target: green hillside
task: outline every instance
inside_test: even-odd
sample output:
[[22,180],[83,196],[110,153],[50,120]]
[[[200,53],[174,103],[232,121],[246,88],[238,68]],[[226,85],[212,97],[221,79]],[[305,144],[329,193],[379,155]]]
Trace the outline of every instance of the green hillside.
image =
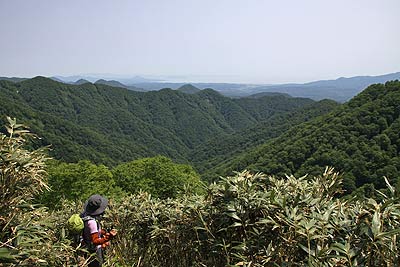
[[217,139],[212,139],[193,150],[190,156],[193,165],[208,179],[214,179],[218,177],[214,171],[214,167],[230,161],[236,156],[254,148],[273,138],[277,137],[288,130],[292,127],[329,112],[338,107],[339,103],[329,100],[323,100],[321,101],[312,103],[304,106],[291,112],[274,114],[270,119],[261,122],[252,127],[243,130],[226,137]]
[[190,94],[194,94],[199,92],[202,90],[196,87],[191,84],[186,84],[176,89],[176,90],[186,93]]
[[175,90],[167,89],[149,92],[136,92],[122,88],[111,87],[107,85],[86,83],[79,85],[66,84],[42,77],[37,77],[17,83],[6,81],[0,81],[1,119],[3,123],[6,115],[18,118],[20,122],[24,123],[42,138],[35,146],[51,145],[51,155],[58,159],[68,162],[75,162],[81,159],[88,159],[96,163],[103,163],[109,166],[119,162],[124,162],[139,158],[154,156],[160,154],[182,162],[189,161],[188,155],[196,147],[212,139],[219,139],[255,125],[261,121],[267,120],[273,115],[293,111],[314,101],[298,98],[283,98],[277,101],[272,97],[268,98],[235,100],[225,97],[210,88],[194,94],[186,94]]
[[365,184],[373,184],[377,189],[385,186],[384,175],[393,183],[398,182],[400,177],[400,82],[395,81],[384,84],[377,84],[371,86],[347,103],[326,115],[295,127],[279,137],[238,156],[233,160],[220,164],[217,168],[219,173],[227,173],[233,170],[241,170],[246,168],[250,170],[282,175],[287,174],[303,175],[307,173],[313,174],[320,173],[326,165],[333,166],[345,176],[344,185],[349,192]]

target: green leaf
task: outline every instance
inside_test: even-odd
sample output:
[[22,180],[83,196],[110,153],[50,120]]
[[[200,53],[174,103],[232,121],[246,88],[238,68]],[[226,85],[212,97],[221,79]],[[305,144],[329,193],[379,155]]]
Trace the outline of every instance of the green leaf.
[[12,255],[11,255],[10,251],[6,248],[2,247],[1,249],[0,247],[0,262],[9,263],[13,262],[15,259],[16,258]]
[[236,220],[241,221],[241,218],[235,213],[237,212],[228,212],[227,215],[232,218]]

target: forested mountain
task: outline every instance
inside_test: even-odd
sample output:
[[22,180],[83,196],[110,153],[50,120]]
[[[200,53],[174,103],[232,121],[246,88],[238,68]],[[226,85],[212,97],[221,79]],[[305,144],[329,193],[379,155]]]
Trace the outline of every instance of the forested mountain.
[[128,86],[118,81],[114,80],[108,80],[100,79],[96,81],[95,84],[100,84],[107,85],[113,87],[117,87],[129,89],[135,91],[146,91],[142,89],[134,86]]
[[0,77],[0,80],[3,80],[13,82],[18,82],[22,81],[27,80],[27,78],[13,77]]
[[308,99],[279,97],[267,97],[255,99],[230,99],[211,89],[203,90],[195,94],[187,94],[171,89],[149,92],[136,92],[122,88],[111,87],[106,85],[86,83],[79,85],[64,84],[44,77],[38,77],[17,83],[0,81],[0,108],[1,120],[4,121],[6,115],[14,117],[27,125],[42,138],[36,145],[51,145],[51,153],[55,158],[69,162],[74,162],[80,159],[88,159],[94,162],[109,165],[138,158],[161,154],[183,162],[189,160],[189,154],[193,149],[209,140],[228,136],[241,130],[249,128],[278,114],[294,111],[314,101]]
[[77,80],[74,84],[79,85],[86,84],[84,83],[89,83],[91,82],[85,79],[81,79]]
[[210,180],[218,178],[214,170],[214,167],[230,161],[236,156],[244,153],[245,151],[253,149],[259,145],[264,143],[273,138],[277,137],[288,130],[292,127],[324,114],[328,113],[339,106],[337,102],[330,100],[324,100],[312,103],[304,106],[291,112],[284,113],[280,113],[273,115],[267,120],[261,122],[253,126],[231,135],[223,138],[210,140],[195,149],[190,156],[193,165],[197,167],[198,171],[203,174],[203,178]]
[[114,80],[109,80],[109,81],[102,79],[100,79],[96,81],[95,84],[101,84],[108,85],[114,87],[118,87],[125,88],[127,87],[123,84],[119,82]]
[[185,93],[192,94],[197,93],[201,90],[200,89],[190,84],[186,84],[182,86],[175,90],[177,90]]
[[381,188],[385,185],[384,176],[388,178],[392,184],[399,183],[400,173],[400,81],[394,81],[383,84],[377,84],[371,86],[347,103],[341,106],[330,113],[303,124],[296,126],[277,138],[238,156],[233,160],[220,164],[217,172],[225,174],[232,170],[241,170],[246,168],[255,171],[260,171],[270,174],[288,174],[303,175],[308,173],[313,174],[320,172],[326,166],[333,166],[344,175],[345,189],[349,192],[365,184],[372,184],[377,188]]

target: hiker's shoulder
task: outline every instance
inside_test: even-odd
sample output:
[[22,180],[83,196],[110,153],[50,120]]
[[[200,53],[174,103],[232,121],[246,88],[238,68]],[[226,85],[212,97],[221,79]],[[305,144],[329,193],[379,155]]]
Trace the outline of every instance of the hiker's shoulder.
[[92,227],[97,226],[97,222],[96,219],[90,216],[86,216],[82,218],[83,222],[90,227],[92,226],[94,226]]
[[91,220],[88,220],[85,222],[86,224],[85,228],[86,227],[91,230],[97,229],[98,228],[98,224],[97,223],[94,219],[89,219]]
[[95,221],[97,220],[93,217],[89,216],[83,216],[82,219],[84,222]]

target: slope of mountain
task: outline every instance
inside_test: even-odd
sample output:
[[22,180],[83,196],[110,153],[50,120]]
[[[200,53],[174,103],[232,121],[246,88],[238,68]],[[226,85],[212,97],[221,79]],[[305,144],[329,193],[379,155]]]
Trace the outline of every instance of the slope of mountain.
[[132,85],[130,86],[124,84],[117,81],[112,80],[108,81],[102,79],[95,81],[95,84],[102,84],[110,86],[115,87],[125,88],[130,90],[139,92],[143,92],[146,91],[142,89]]
[[234,99],[235,102],[250,113],[258,120],[262,120],[265,117],[269,117],[275,115],[276,111],[289,111],[293,109],[293,107],[298,108],[302,107],[302,106],[310,104],[314,102],[313,100],[306,98],[288,98],[282,95],[276,95],[274,96],[267,96],[256,98],[246,98]]
[[108,86],[124,88],[135,91],[144,91],[143,89],[133,86],[128,86],[118,81],[112,80],[108,80],[100,79],[96,81],[95,84],[99,84],[108,85]]
[[232,170],[241,170],[246,168],[255,171],[260,171],[271,174],[288,174],[303,175],[307,173],[314,174],[320,173],[325,166],[334,166],[339,171],[344,173],[345,183],[345,189],[349,192],[365,184],[372,184],[377,188],[385,187],[384,176],[388,177],[392,184],[400,183],[400,87],[400,81],[392,81],[385,84],[379,84],[371,86],[347,103],[330,113],[306,123],[302,124],[291,129],[281,136],[238,156],[233,160],[223,163],[217,168],[219,173],[226,173]]
[[13,82],[18,82],[23,81],[28,79],[28,78],[12,77],[0,77],[0,80],[8,81]]
[[119,82],[114,80],[109,80],[109,81],[102,79],[100,79],[96,81],[95,84],[101,84],[110,86],[115,87],[117,87],[126,88],[127,86]]
[[[89,159],[94,162],[109,165],[135,158],[162,154],[180,160],[184,160],[183,155],[187,150],[183,143],[170,131],[143,121],[129,114],[128,110],[116,108],[120,102],[110,105],[107,98],[102,99],[101,90],[92,84],[86,84],[79,86],[75,86],[58,83],[45,78],[38,77],[16,85],[0,81],[0,102],[4,104],[0,105],[0,120],[4,126],[5,114],[17,118],[21,122],[28,126],[43,139],[36,140],[36,146],[51,145],[50,154],[60,160],[72,162],[82,159]],[[126,89],[121,90],[109,87],[107,91],[109,98],[122,91],[121,101],[124,102],[123,94]],[[162,142],[156,138],[164,139]]]
[[182,86],[175,90],[180,91],[182,91],[180,92],[191,94],[197,93],[202,90],[200,90],[200,89],[190,84],[186,84]]
[[301,107],[293,111],[284,113],[279,113],[270,117],[269,119],[259,123],[254,126],[222,138],[218,139],[212,139],[196,148],[190,155],[191,162],[197,169],[202,174],[204,179],[211,180],[220,176],[215,173],[213,168],[230,160],[237,155],[241,154],[248,150],[250,150],[267,141],[280,135],[288,130],[292,127],[327,113],[333,110],[339,106],[337,102],[330,100],[323,100],[318,102],[314,102]]
[[[38,77],[18,83],[0,81],[1,118],[4,122],[5,115],[16,117],[31,128],[44,139],[38,141],[42,145],[52,144],[51,154],[66,161],[75,161],[79,159],[89,159],[97,163],[111,164],[132,159],[160,154],[182,161],[188,160],[189,151],[210,139],[222,137],[257,124],[259,120],[266,120],[275,113],[293,111],[304,105],[309,104],[310,100],[300,99],[296,102],[290,102],[280,105],[276,105],[265,99],[266,110],[270,106],[276,111],[268,113],[261,109],[247,109],[252,103],[241,104],[240,101],[228,98],[211,89],[204,90],[196,94],[186,94],[175,90],[167,89],[143,93],[101,84],[85,83],[81,85],[70,85],[42,77]],[[248,100],[260,104],[261,99]]]
[[91,82],[85,79],[80,79],[78,80],[73,84],[77,85],[81,85],[86,83],[90,83]]

